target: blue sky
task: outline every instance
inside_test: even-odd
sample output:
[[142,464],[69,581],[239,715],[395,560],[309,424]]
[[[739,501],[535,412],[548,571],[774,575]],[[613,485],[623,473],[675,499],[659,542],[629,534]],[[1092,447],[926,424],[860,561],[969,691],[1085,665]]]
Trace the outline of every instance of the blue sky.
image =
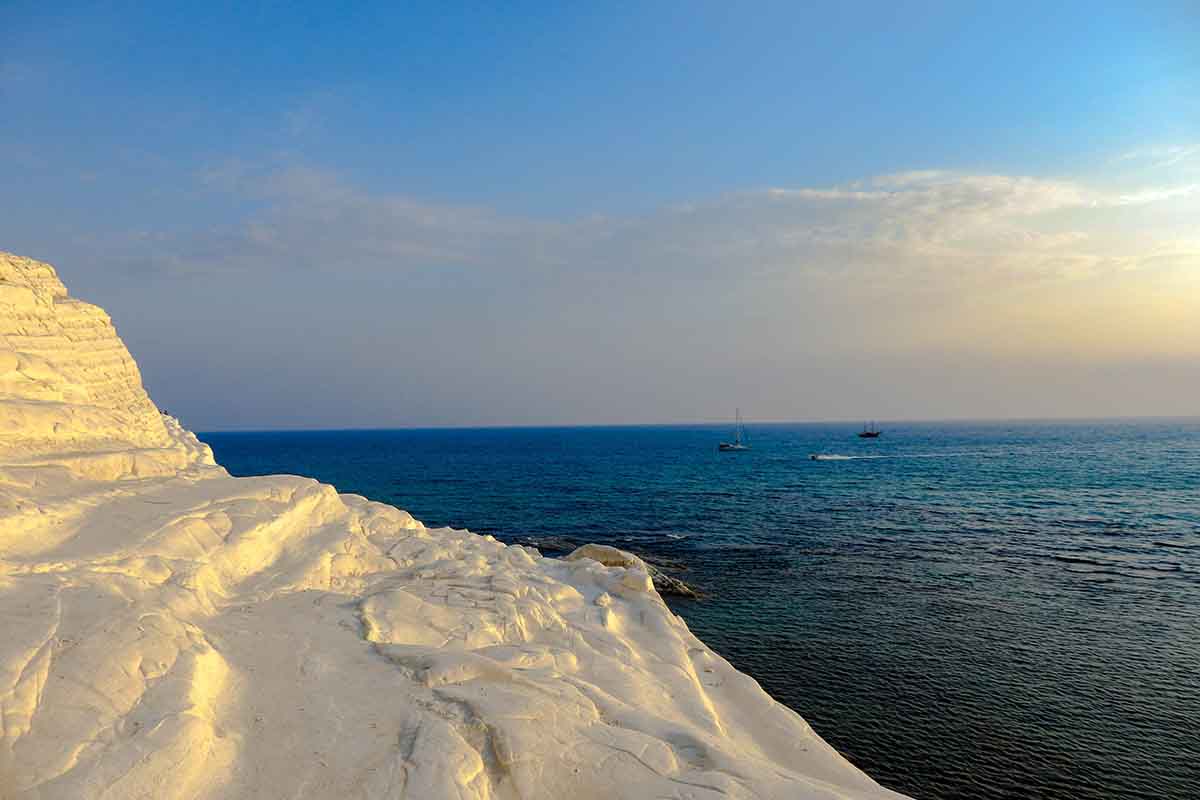
[[1200,7],[1196,3],[1056,4],[879,3],[818,10],[787,3],[504,4],[245,4],[7,3],[0,7],[5,46],[0,56],[0,247],[53,262],[75,294],[107,307],[142,367],[153,396],[195,428],[661,421],[721,418],[735,402],[760,419],[1196,413],[1181,396],[1200,388],[1191,362],[1200,352],[1200,301],[1188,299],[1200,285]]

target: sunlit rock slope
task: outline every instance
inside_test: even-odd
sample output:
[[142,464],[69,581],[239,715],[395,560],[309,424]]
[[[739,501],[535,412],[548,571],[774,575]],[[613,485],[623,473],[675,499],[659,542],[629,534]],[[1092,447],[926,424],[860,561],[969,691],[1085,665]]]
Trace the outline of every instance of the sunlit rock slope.
[[704,646],[664,605],[639,562],[607,567],[590,558],[560,561],[463,531],[428,529],[402,511],[299,477],[233,478],[213,462],[210,450],[148,400],[135,365],[103,310],[71,298],[49,265],[0,253],[0,798],[570,798],[895,798],[841,758],[798,717]]

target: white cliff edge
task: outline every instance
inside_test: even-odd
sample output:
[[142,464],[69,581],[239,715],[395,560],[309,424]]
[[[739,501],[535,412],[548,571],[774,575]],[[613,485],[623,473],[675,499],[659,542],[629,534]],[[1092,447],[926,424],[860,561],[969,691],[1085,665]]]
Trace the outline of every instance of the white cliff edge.
[[299,477],[232,478],[213,461],[211,450],[150,402],[132,359],[103,310],[72,298],[47,264],[0,253],[0,798],[526,798],[896,798],[836,753],[801,719],[696,639],[658,597],[642,562],[605,547],[562,561],[461,530],[429,530],[405,512]]

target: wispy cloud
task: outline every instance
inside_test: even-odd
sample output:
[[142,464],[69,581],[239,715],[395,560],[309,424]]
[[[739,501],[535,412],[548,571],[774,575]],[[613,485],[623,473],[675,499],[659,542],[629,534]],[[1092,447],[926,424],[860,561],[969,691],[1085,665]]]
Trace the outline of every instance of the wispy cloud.
[[1177,186],[1144,189],[1132,193],[1118,195],[1112,203],[1120,206],[1135,205],[1145,205],[1175,198],[1189,197],[1200,191],[1200,184],[1188,184]]
[[912,336],[910,314],[949,314],[952,309],[977,307],[979,297],[1016,297],[1013,303],[1044,304],[1086,293],[1123,275],[1164,273],[1172,280],[1188,280],[1181,263],[1200,271],[1200,252],[1180,243],[1177,236],[1139,229],[1136,236],[1113,230],[1113,218],[1153,204],[1173,209],[1198,197],[1196,185],[1165,185],[1121,190],[1071,180],[937,171],[895,173],[840,186],[773,188],[732,193],[678,204],[637,216],[594,216],[563,221],[508,214],[491,208],[428,202],[417,197],[364,190],[334,172],[302,166],[278,167],[229,162],[208,168],[200,178],[210,189],[253,201],[243,220],[228,226],[179,232],[141,232],[115,247],[139,273],[156,266],[169,272],[321,272],[398,277],[450,269],[472,273],[495,284],[554,287],[566,296],[603,295],[613,302],[658,294],[752,293],[760,306],[781,308],[785,297],[795,310],[814,319],[840,305],[885,304],[885,310],[863,328],[895,330],[894,342]]
[[1191,143],[1142,148],[1125,152],[1116,157],[1115,161],[1122,162],[1136,162],[1152,168],[1161,168],[1174,166],[1187,162],[1200,161],[1200,143]]

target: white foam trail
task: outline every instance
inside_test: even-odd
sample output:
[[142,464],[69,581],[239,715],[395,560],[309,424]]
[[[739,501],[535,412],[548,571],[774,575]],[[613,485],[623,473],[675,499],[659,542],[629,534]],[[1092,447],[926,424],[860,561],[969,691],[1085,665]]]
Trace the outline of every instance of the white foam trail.
[[864,460],[893,459],[914,459],[923,458],[934,459],[973,456],[984,456],[988,454],[982,453],[959,452],[961,453],[912,454],[864,455],[851,455],[818,453],[810,454],[810,460],[827,461]]
[[812,454],[810,457],[811,460],[825,461],[832,461],[855,460],[884,458],[881,456],[855,456],[835,454]]

